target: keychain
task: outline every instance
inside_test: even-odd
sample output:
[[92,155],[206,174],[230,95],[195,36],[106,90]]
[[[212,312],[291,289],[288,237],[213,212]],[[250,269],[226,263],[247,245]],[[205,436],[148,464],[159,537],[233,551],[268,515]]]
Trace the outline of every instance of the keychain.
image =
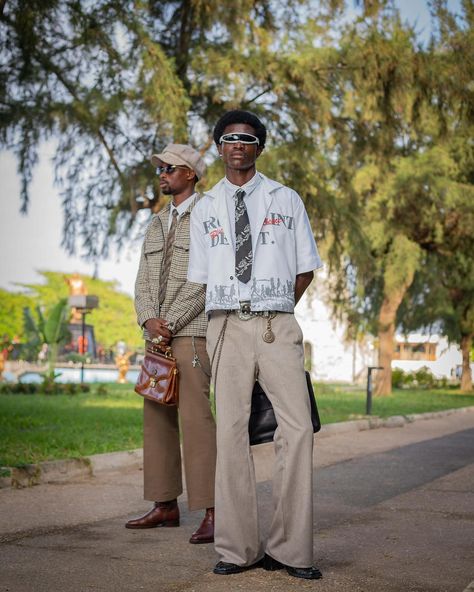
[[267,325],[266,330],[263,335],[262,337],[263,337],[264,342],[269,343],[269,344],[274,342],[275,340],[275,335],[272,330],[271,325],[271,321],[276,315],[276,313],[270,313],[267,318]]

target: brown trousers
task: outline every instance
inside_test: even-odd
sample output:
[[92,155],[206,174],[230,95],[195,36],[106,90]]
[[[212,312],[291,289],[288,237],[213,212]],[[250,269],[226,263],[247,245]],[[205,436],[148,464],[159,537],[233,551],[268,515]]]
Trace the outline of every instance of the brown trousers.
[[[172,342],[173,355],[176,357],[179,374],[179,419],[181,424],[183,461],[188,498],[188,505],[190,510],[202,509],[214,506],[214,490],[216,455],[216,431],[209,400],[209,377],[204,373],[210,374],[209,361],[206,350],[205,338],[194,337],[195,349],[201,365],[193,366],[194,350],[191,337],[175,337]],[[165,501],[177,498],[183,492],[181,458],[180,434],[177,408],[164,406],[145,399],[144,404],[144,498],[151,501]]]

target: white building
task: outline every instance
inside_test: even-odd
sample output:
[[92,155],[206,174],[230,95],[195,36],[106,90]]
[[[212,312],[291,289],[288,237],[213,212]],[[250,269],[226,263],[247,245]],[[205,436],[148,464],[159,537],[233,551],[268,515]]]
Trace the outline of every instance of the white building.
[[[316,294],[305,294],[296,308],[295,315],[302,328],[304,337],[306,360],[311,359],[311,374],[313,379],[322,381],[355,382],[366,383],[368,366],[377,366],[377,353],[373,338],[369,337],[362,343],[346,342],[344,324],[336,323],[331,319],[329,309]],[[426,366],[436,378],[459,378],[462,361],[462,353],[456,344],[449,344],[445,337],[437,335],[426,335],[413,333],[408,336],[397,335],[392,368],[399,368],[407,372],[416,371]],[[474,374],[474,362],[471,366]]]
[[313,379],[321,381],[354,382],[365,382],[367,373],[367,366],[376,365],[376,352],[371,338],[367,339],[362,343],[347,342],[345,338],[345,328],[343,324],[334,322],[331,318],[329,308],[324,303],[321,298],[313,294],[305,294],[295,310],[295,315],[302,328],[304,337],[306,360],[311,359],[311,374]]
[[[399,368],[406,372],[414,372],[424,367],[428,368],[433,375],[437,378],[459,378],[462,364],[462,355],[458,346],[454,344],[449,344],[448,340],[444,337],[436,334],[432,335],[427,335],[416,333],[412,333],[407,336],[397,335],[394,356],[392,363],[392,368]],[[474,368],[474,364],[471,364],[471,368]]]

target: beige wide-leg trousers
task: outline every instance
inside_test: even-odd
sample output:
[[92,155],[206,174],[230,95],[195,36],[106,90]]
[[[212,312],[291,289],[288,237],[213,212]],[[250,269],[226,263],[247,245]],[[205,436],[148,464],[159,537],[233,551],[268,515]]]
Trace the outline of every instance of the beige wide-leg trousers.
[[[188,498],[188,505],[190,510],[202,509],[214,506],[214,492],[216,453],[216,428],[209,401],[209,379],[210,367],[206,349],[205,338],[194,338],[196,352],[202,367],[193,366],[194,351],[191,337],[175,337],[172,342],[172,354],[176,357],[179,374],[179,419],[181,424],[183,459]],[[180,435],[177,408],[164,406],[145,399],[144,404],[144,498],[153,501],[168,501],[176,498],[183,492],[182,477]]]
[[[310,413],[310,407],[304,371],[304,362],[301,330],[293,314],[278,313],[271,323],[275,338],[273,344],[265,343],[262,337],[268,323],[265,317],[254,317],[246,321],[239,319],[237,314],[231,313],[228,318],[216,379],[217,445],[215,548],[221,560],[241,566],[251,564],[259,560],[265,552],[282,563],[295,567],[310,567],[313,563],[312,466],[313,434]],[[256,376],[273,405],[278,424],[274,440],[276,457],[273,485],[274,513],[266,545],[260,538],[254,465],[248,435],[248,424],[251,407],[251,394]],[[212,312],[207,335],[208,354],[212,356],[226,316],[226,312]],[[213,365],[214,373],[219,352]]]

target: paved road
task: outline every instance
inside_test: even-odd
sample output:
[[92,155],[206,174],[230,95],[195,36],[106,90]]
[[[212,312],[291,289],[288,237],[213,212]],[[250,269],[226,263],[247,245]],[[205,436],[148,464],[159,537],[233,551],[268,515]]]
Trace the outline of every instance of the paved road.
[[[29,489],[0,491],[0,592],[93,591],[213,592],[256,591],[271,592],[313,589],[323,592],[464,592],[474,580],[474,416],[472,412],[429,421],[419,421],[402,428],[388,428],[334,435],[316,440],[315,501],[315,562],[324,572],[324,580],[308,582],[291,578],[285,573],[259,570],[226,577],[212,575],[210,571],[216,560],[212,545],[191,546],[186,541],[200,519],[200,514],[187,512],[182,504],[182,528],[130,531],[123,528],[125,518],[148,507],[141,499],[141,480],[137,471],[104,475],[92,480],[56,485],[44,485]],[[271,506],[271,486],[265,479],[259,485],[263,532],[267,528]],[[259,473],[265,476],[269,468],[262,466]]]

